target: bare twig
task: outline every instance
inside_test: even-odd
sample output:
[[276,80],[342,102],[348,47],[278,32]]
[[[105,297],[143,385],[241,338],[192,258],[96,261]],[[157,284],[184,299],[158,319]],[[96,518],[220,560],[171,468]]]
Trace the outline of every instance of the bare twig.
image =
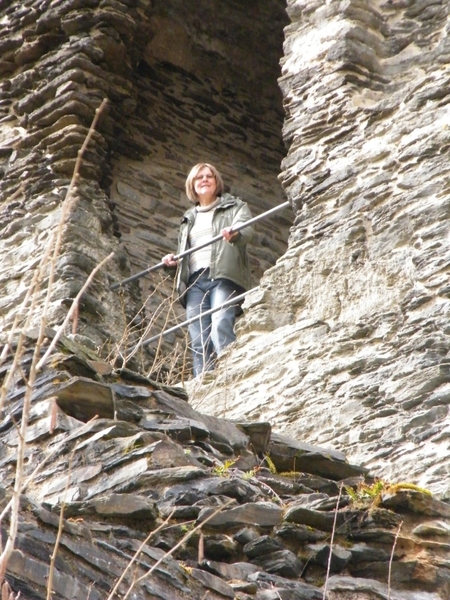
[[204,537],[202,533],[201,533],[199,537],[198,550],[198,556],[197,560],[198,564],[201,564],[204,560]]
[[[51,237],[51,243],[46,250],[33,277],[31,289],[25,298],[24,308],[31,301],[25,323],[21,330],[17,347],[12,366],[2,386],[0,398],[0,409],[2,409],[6,396],[15,374],[19,368],[19,364],[23,351],[24,337],[37,303],[38,284],[46,267],[50,263],[50,269],[44,305],[41,313],[39,331],[33,354],[28,378],[26,383],[20,427],[18,433],[18,443],[15,475],[13,491],[11,499],[0,515],[0,522],[7,511],[11,511],[8,538],[0,556],[0,585],[3,583],[9,559],[14,549],[18,528],[20,505],[20,496],[24,488],[24,462],[27,430],[33,390],[39,366],[43,364],[39,357],[45,336],[47,317],[54,280],[57,260],[62,242],[64,227],[75,187],[78,180],[83,154],[90,140],[94,133],[97,122],[106,102],[105,99],[97,110],[92,124],[81,148],[78,153],[72,178],[62,205],[60,221],[55,235]],[[2,354],[2,360],[6,355],[12,341],[13,330],[10,335]],[[19,323],[15,319],[15,326]]]
[[96,274],[103,266],[107,262],[115,255],[113,251],[94,268],[74,300],[62,324],[58,329],[49,347],[37,365],[36,370],[41,369],[54,349],[57,343],[64,331],[73,314],[77,311],[79,302],[82,296],[91,283]]
[[47,600],[51,600],[52,595],[53,581],[55,563],[57,556],[62,535],[64,523],[64,517],[65,501],[69,487],[71,479],[71,468],[73,456],[75,449],[71,453],[69,460],[67,481],[66,483],[63,497],[64,499],[61,503],[60,513],[59,517],[57,537],[55,543],[50,563],[47,586]]
[[204,520],[183,536],[183,538],[158,560],[155,563],[145,574],[134,580],[121,600],[127,600],[133,589],[136,584],[139,583],[148,577],[159,567],[161,563],[169,557],[193,535],[198,531],[209,521],[215,516],[221,512],[231,504],[235,500],[231,499],[229,501],[217,509]]
[[391,596],[391,581],[392,567],[395,549],[403,522],[402,520],[399,525],[395,536],[393,545],[389,562],[388,581],[388,591],[387,600],[390,600]]
[[328,583],[331,567],[334,537],[337,526],[337,518],[339,506],[343,488],[343,483],[341,483],[340,486],[336,504],[334,518],[332,531],[329,549],[329,554],[326,575],[323,592],[323,600],[326,600],[327,589]]
[[137,560],[143,549],[150,539],[158,532],[169,522],[173,515],[176,509],[173,509],[169,516],[156,529],[151,531],[139,547],[116,583],[106,600],[112,600],[118,589],[125,577],[128,572]]

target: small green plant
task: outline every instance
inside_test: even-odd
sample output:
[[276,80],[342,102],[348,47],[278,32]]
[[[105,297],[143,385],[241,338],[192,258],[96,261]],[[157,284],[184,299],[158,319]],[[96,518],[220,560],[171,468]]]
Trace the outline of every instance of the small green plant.
[[193,568],[192,567],[187,565],[185,562],[181,562],[180,565],[183,570],[189,575],[191,575],[193,570]]
[[278,474],[281,476],[287,478],[294,479],[298,476],[301,476],[302,474],[302,473],[295,471],[289,471],[287,472],[282,472]]
[[368,484],[364,482],[360,482],[355,489],[349,486],[344,486],[345,491],[355,505],[364,507],[365,506],[375,507],[379,505],[382,499],[383,494],[394,494],[403,489],[411,490],[432,496],[431,492],[414,484],[405,482],[400,482],[393,484],[380,480],[376,480],[373,484]]
[[216,475],[223,477],[229,476],[230,472],[230,468],[236,463],[237,459],[238,458],[234,459],[231,459],[227,460],[222,464],[216,465],[216,466],[212,468],[212,472]]
[[126,454],[130,453],[134,450],[144,447],[144,442],[141,438],[137,438],[133,440],[124,448],[123,453]]
[[268,467],[270,472],[273,474],[277,474],[277,470],[275,465],[269,455],[265,455],[265,457],[264,459]]

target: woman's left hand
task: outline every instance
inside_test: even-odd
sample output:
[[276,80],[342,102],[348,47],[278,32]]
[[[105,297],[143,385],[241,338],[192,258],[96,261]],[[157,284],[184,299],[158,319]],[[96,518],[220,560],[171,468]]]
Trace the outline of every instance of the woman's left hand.
[[238,236],[239,232],[233,232],[231,227],[226,227],[228,228],[224,228],[221,232],[223,239],[229,242],[233,241],[233,240]]

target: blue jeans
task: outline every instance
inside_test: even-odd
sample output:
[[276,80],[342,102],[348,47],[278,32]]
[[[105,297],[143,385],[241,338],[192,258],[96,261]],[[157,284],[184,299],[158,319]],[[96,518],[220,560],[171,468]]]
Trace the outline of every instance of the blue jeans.
[[[231,305],[211,314],[196,320],[188,326],[193,357],[193,363],[194,377],[205,371],[214,370],[214,357],[219,355],[228,345],[236,339],[234,328],[236,313],[236,305]],[[190,277],[186,297],[186,317],[189,319],[200,314],[200,313],[219,306],[231,298],[245,291],[228,279],[221,279],[213,280],[209,279],[209,270],[202,272],[195,273]]]

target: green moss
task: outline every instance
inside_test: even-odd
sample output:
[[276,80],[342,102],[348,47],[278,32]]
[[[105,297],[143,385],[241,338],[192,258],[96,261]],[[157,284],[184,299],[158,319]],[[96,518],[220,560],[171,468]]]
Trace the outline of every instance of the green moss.
[[230,472],[230,468],[234,465],[237,460],[238,459],[229,459],[231,460],[226,460],[222,465],[218,465],[212,468],[212,472],[216,475],[224,477],[229,476]]
[[277,474],[277,470],[275,465],[269,455],[265,455],[265,461],[268,467],[270,472],[274,474]]
[[360,482],[355,490],[349,486],[343,486],[346,492],[355,506],[365,507],[370,506],[370,508],[378,506],[382,500],[383,494],[394,494],[401,490],[413,490],[427,495],[432,496],[430,491],[408,482],[389,483],[382,480],[376,480],[373,484],[368,484],[364,482]]

